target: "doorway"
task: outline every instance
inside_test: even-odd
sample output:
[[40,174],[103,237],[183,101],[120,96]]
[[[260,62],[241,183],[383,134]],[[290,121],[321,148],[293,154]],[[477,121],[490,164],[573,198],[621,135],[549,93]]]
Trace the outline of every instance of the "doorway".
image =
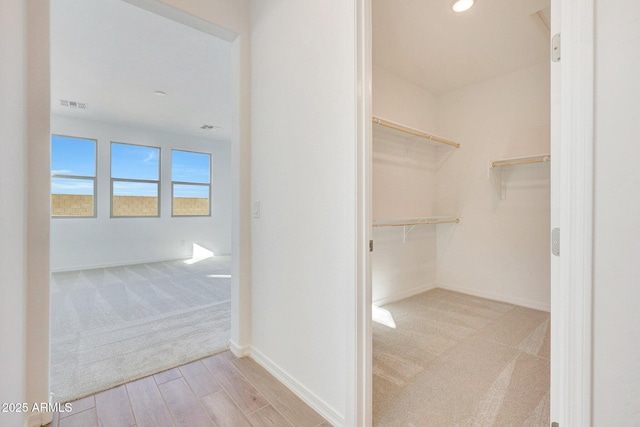
[[234,108],[232,44],[121,1],[97,2],[54,0],[51,6],[52,72],[52,129],[51,310],[51,389],[55,401],[66,401],[227,349],[231,334],[231,297],[232,159]]
[[[383,326],[374,325],[373,371],[374,375],[374,420],[384,425],[384,415],[376,412],[376,373],[384,391],[397,386],[399,394],[416,395],[401,388],[407,384],[414,385],[434,359],[461,345],[452,335],[465,333],[465,326],[480,332],[496,328],[502,314],[528,318],[530,329],[511,344],[494,335],[489,341],[517,349],[536,340],[535,350],[514,352],[514,367],[530,356],[546,368],[546,385],[540,385],[544,392],[527,403],[528,411],[521,423],[541,412],[549,413],[549,333],[550,287],[549,237],[550,223],[550,83],[548,51],[550,36],[550,4],[480,4],[465,12],[455,13],[449,3],[407,6],[373,1],[373,210],[375,251],[372,255],[373,287],[374,316],[378,314]],[[437,338],[438,349],[429,347],[420,336],[418,341],[433,358],[422,366],[411,359],[410,341],[398,338],[442,331],[444,319],[454,319],[457,329]],[[462,405],[462,413],[443,412],[445,416],[455,416],[456,422],[472,422],[485,413],[483,400]],[[400,300],[428,315],[418,330],[398,331],[400,323],[417,319],[416,311],[405,311],[392,303]],[[399,351],[401,356],[382,351],[376,361],[376,328],[391,336],[380,342]],[[502,373],[510,379],[516,368],[508,375],[501,369],[480,390],[489,391],[499,386]],[[422,138],[422,133],[440,137],[461,147],[433,144],[435,138]],[[463,296],[472,296],[470,302],[462,301]],[[496,419],[504,416],[497,407]],[[492,50],[499,43],[502,52]],[[546,358],[539,353],[546,346]],[[481,310],[483,319],[474,318]],[[408,406],[399,411],[406,415]]]

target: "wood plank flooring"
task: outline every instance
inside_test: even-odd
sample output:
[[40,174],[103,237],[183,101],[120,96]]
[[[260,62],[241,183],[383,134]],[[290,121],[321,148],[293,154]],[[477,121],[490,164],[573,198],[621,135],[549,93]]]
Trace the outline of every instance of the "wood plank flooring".
[[55,413],[53,422],[45,427],[248,427],[323,427],[331,425],[254,361],[248,358],[238,359],[228,351],[122,385],[72,402],[73,410],[68,413]]

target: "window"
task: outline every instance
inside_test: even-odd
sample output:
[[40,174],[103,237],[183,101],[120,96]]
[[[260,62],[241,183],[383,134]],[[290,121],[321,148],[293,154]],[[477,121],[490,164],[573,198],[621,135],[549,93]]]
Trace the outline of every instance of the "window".
[[158,217],[160,202],[159,198],[160,190],[160,148],[111,142],[111,217]]
[[202,153],[174,150],[172,150],[172,216],[210,216],[211,179],[211,155]]
[[52,135],[51,140],[51,217],[96,217],[96,140],[56,135]]

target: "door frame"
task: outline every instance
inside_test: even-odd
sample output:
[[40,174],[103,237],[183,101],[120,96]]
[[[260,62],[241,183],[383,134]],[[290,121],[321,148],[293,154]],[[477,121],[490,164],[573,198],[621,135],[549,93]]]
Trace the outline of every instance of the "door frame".
[[560,77],[561,83],[559,121],[557,132],[558,138],[552,140],[552,149],[559,154],[560,168],[558,181],[552,184],[559,193],[559,212],[561,235],[561,254],[559,258],[559,271],[553,279],[559,289],[552,289],[552,336],[551,359],[552,371],[557,373],[551,392],[551,408],[554,419],[561,426],[592,426],[593,294],[593,250],[594,148],[594,104],[595,0],[552,0],[552,4],[560,13],[561,46]]
[[355,336],[348,336],[347,346],[351,346],[352,353],[355,357],[348,361],[348,377],[354,381],[347,381],[347,395],[349,404],[345,418],[345,426],[372,426],[372,418],[372,279],[369,243],[372,237],[372,59],[372,20],[371,16],[372,0],[355,0],[354,4],[356,15],[355,36],[356,108],[356,177],[357,182],[356,195],[356,278],[354,300],[356,304],[352,319],[355,330]]
[[[32,207],[27,226],[29,232],[28,245],[36,249],[29,252],[27,259],[30,275],[28,279],[27,311],[31,314],[27,329],[27,375],[28,393],[25,397],[29,403],[46,402],[50,399],[49,295],[50,291],[49,238],[50,170],[48,150],[42,151],[42,143],[50,144],[50,77],[49,73],[50,41],[50,0],[43,0],[36,2],[28,2],[25,26],[28,36],[27,69],[29,115],[27,119],[28,139],[28,167],[33,179],[29,186],[29,203]],[[232,143],[232,247],[231,350],[239,356],[246,356],[251,340],[251,321],[250,158],[250,30],[248,24],[233,22],[234,29],[227,29],[222,22],[210,21],[174,7],[161,0],[121,0],[166,18],[230,42],[232,46],[232,57],[234,117]],[[26,424],[30,426],[42,425],[52,421],[52,412],[36,412],[26,415]]]
[[[559,194],[557,206],[551,206],[559,211],[559,224],[562,231],[562,255],[559,260],[559,269],[552,271],[552,283],[557,284],[558,289],[552,289],[551,313],[552,329],[551,368],[558,375],[552,380],[551,401],[552,420],[562,426],[590,426],[592,422],[592,372],[593,224],[594,98],[595,0],[551,0],[552,10],[560,10],[560,27],[562,31],[561,85],[559,89],[560,108],[552,127],[552,152],[561,172],[551,185]],[[358,222],[356,241],[358,248],[355,319],[356,323],[355,366],[352,371],[355,387],[353,412],[347,415],[347,425],[372,426],[371,379],[372,375],[371,296],[371,266],[368,244],[371,235],[372,201],[371,173],[372,145],[371,117],[372,111],[372,39],[371,0],[356,0],[356,68],[358,85],[356,126],[358,187],[357,192]]]

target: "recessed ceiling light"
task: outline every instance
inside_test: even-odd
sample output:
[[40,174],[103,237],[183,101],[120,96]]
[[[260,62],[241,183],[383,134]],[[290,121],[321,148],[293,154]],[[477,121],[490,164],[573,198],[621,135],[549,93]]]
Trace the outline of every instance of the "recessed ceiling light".
[[463,12],[471,8],[474,4],[474,0],[455,0],[452,6],[453,11],[458,12]]
[[167,94],[163,91],[161,91],[157,90],[159,91],[154,91],[154,94],[158,96],[164,96]]

